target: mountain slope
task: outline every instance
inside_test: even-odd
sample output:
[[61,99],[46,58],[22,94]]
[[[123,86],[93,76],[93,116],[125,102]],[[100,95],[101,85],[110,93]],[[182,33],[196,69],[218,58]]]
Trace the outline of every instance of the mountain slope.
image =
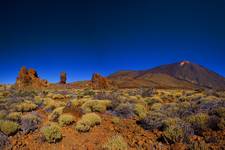
[[198,86],[203,87],[208,87],[220,89],[225,89],[225,79],[221,76],[212,71],[209,70],[200,65],[191,63],[191,62],[186,61],[182,61],[177,63],[165,65],[160,66],[152,69],[141,71],[121,71],[110,75],[110,76],[107,77],[117,83],[120,87],[124,88],[127,87],[127,88],[132,87],[154,87],[175,88],[194,88]]

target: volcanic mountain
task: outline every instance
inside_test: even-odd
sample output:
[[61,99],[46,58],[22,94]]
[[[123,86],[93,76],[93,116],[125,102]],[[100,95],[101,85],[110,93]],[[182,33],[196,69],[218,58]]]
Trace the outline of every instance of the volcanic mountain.
[[192,63],[188,61],[183,61],[181,62],[174,63],[172,64],[162,65],[158,67],[151,69],[140,71],[120,71],[115,73],[108,76],[108,78],[115,82],[119,87],[124,88],[147,87],[171,88],[190,88],[203,87],[219,89],[225,89],[225,78],[214,72],[209,70],[202,66],[197,64]]

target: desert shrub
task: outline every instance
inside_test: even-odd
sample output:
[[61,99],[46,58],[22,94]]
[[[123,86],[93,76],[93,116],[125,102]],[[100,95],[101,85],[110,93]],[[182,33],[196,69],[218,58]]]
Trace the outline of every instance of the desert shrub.
[[179,126],[173,125],[174,126],[170,126],[165,129],[164,134],[164,135],[168,141],[173,143],[177,142],[181,142],[182,139],[184,135],[183,131]]
[[34,103],[39,106],[40,105],[42,104],[43,100],[40,96],[35,96],[34,99]]
[[144,129],[149,130],[159,129],[162,128],[163,123],[163,119],[164,121],[167,117],[167,116],[159,112],[153,112],[151,111],[146,115],[147,116],[139,121],[138,120],[138,124],[144,128]]
[[76,130],[80,132],[86,132],[90,130],[90,128],[101,123],[101,119],[97,114],[93,113],[89,113],[82,116],[82,117],[77,123],[75,127]]
[[150,89],[143,89],[141,94],[143,98],[144,97],[150,97],[154,95],[155,94],[155,90],[152,88],[148,88]]
[[28,112],[33,110],[37,108],[37,105],[30,101],[27,101],[20,103],[16,105],[16,110],[20,112]]
[[60,126],[63,126],[72,124],[74,121],[74,117],[72,115],[68,114],[64,114],[59,117],[59,122]]
[[55,123],[52,123],[48,125],[43,127],[41,130],[42,134],[43,134],[45,139],[46,139],[46,141],[50,143],[54,143],[62,139],[62,135],[60,127]]
[[0,131],[0,149],[3,150],[5,147],[10,145],[9,139],[8,138],[5,134]]
[[54,110],[55,108],[65,106],[66,104],[66,103],[58,101],[48,98],[44,99],[44,107],[45,105],[44,109],[45,111],[50,112]]
[[12,112],[7,115],[7,119],[15,121],[19,121],[21,119],[22,113],[20,112]]
[[113,117],[112,119],[112,123],[115,124],[119,124],[120,120],[120,118],[118,117]]
[[108,107],[110,106],[111,102],[112,101],[106,100],[90,100],[86,102],[81,106],[81,107],[84,113],[95,112],[105,112]]
[[84,89],[84,90],[82,94],[84,96],[88,96],[86,95],[90,96],[94,96],[95,94],[95,93],[92,89],[88,88]]
[[218,107],[212,110],[213,115],[214,114],[218,116],[218,117],[225,118],[225,107]]
[[135,104],[134,107],[134,113],[141,119],[145,117],[147,113],[147,111],[145,107],[146,106],[144,106],[140,104]]
[[154,111],[159,111],[161,109],[162,105],[161,103],[155,103],[151,106],[151,110]]
[[54,99],[64,99],[65,97],[63,95],[59,94],[53,94],[52,97]]
[[165,113],[166,113],[167,116],[172,117],[178,116],[179,107],[178,104],[174,103],[170,103],[162,105],[161,109],[159,110],[161,111]]
[[163,101],[159,98],[161,97],[153,96],[155,97],[149,97],[144,99],[145,103],[149,106],[151,106],[155,103],[159,103]]
[[40,123],[40,119],[37,115],[30,113],[31,114],[27,114],[23,116],[22,115],[21,122],[21,128],[24,134],[26,134],[35,130],[38,128],[38,124]]
[[15,122],[10,121],[6,121],[0,120],[0,129],[3,133],[7,135],[11,135],[17,132],[19,128],[19,125]]
[[190,125],[181,120],[182,119],[176,118],[168,118],[163,121],[163,127],[164,135],[163,135],[169,143],[184,142],[188,143],[190,135],[193,135],[193,130]]
[[134,105],[129,103],[122,103],[120,104],[116,107],[114,111],[116,115],[117,115],[121,117],[128,118],[134,116]]
[[201,134],[202,132],[203,131],[207,129],[208,125],[209,116],[207,114],[203,113],[197,113],[197,114],[189,116],[186,120],[190,123],[195,131],[196,134]]
[[57,120],[62,113],[63,113],[64,107],[57,107],[59,108],[55,108],[52,113],[48,116],[48,119],[51,121],[57,121]]
[[117,135],[113,136],[110,138],[108,140],[103,146],[103,149],[106,150],[127,150],[128,148],[128,146],[126,142],[121,135]]
[[4,119],[7,115],[8,114],[4,111],[0,111],[0,119]]
[[71,101],[72,105],[73,108],[74,106],[74,108],[82,106],[85,102],[89,101],[91,99],[75,99]]

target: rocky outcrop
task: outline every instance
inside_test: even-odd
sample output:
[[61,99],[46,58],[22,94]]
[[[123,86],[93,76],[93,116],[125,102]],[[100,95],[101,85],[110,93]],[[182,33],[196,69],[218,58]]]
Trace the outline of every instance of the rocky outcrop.
[[37,73],[36,70],[32,69],[32,68],[28,70],[27,68],[23,66],[20,71],[16,80],[16,85],[15,83],[16,88],[27,88],[31,87],[36,88],[41,88],[46,87],[48,86],[48,82],[47,80],[43,80],[39,78]]
[[67,77],[66,72],[61,72],[60,75],[60,84],[66,84]]
[[104,77],[97,73],[94,73],[92,76],[91,82],[93,90],[94,89],[110,89],[115,87],[115,86],[112,81]]

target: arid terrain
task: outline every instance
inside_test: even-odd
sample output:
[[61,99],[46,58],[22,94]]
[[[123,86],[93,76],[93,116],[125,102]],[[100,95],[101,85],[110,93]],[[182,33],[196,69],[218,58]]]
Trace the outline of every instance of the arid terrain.
[[207,150],[225,150],[225,92],[223,88],[225,87],[225,79],[217,74],[207,70],[199,65],[193,64],[187,61],[184,61],[176,64],[163,66],[146,71],[126,71],[118,72],[107,77],[103,77],[99,74],[93,74],[91,81],[83,81],[71,83],[66,83],[66,72],[61,73],[59,83],[54,84],[40,78],[34,69],[27,69],[24,67],[21,69],[14,85],[0,85],[0,149],[27,150],[49,150],[53,149],[66,150],[131,150]]

